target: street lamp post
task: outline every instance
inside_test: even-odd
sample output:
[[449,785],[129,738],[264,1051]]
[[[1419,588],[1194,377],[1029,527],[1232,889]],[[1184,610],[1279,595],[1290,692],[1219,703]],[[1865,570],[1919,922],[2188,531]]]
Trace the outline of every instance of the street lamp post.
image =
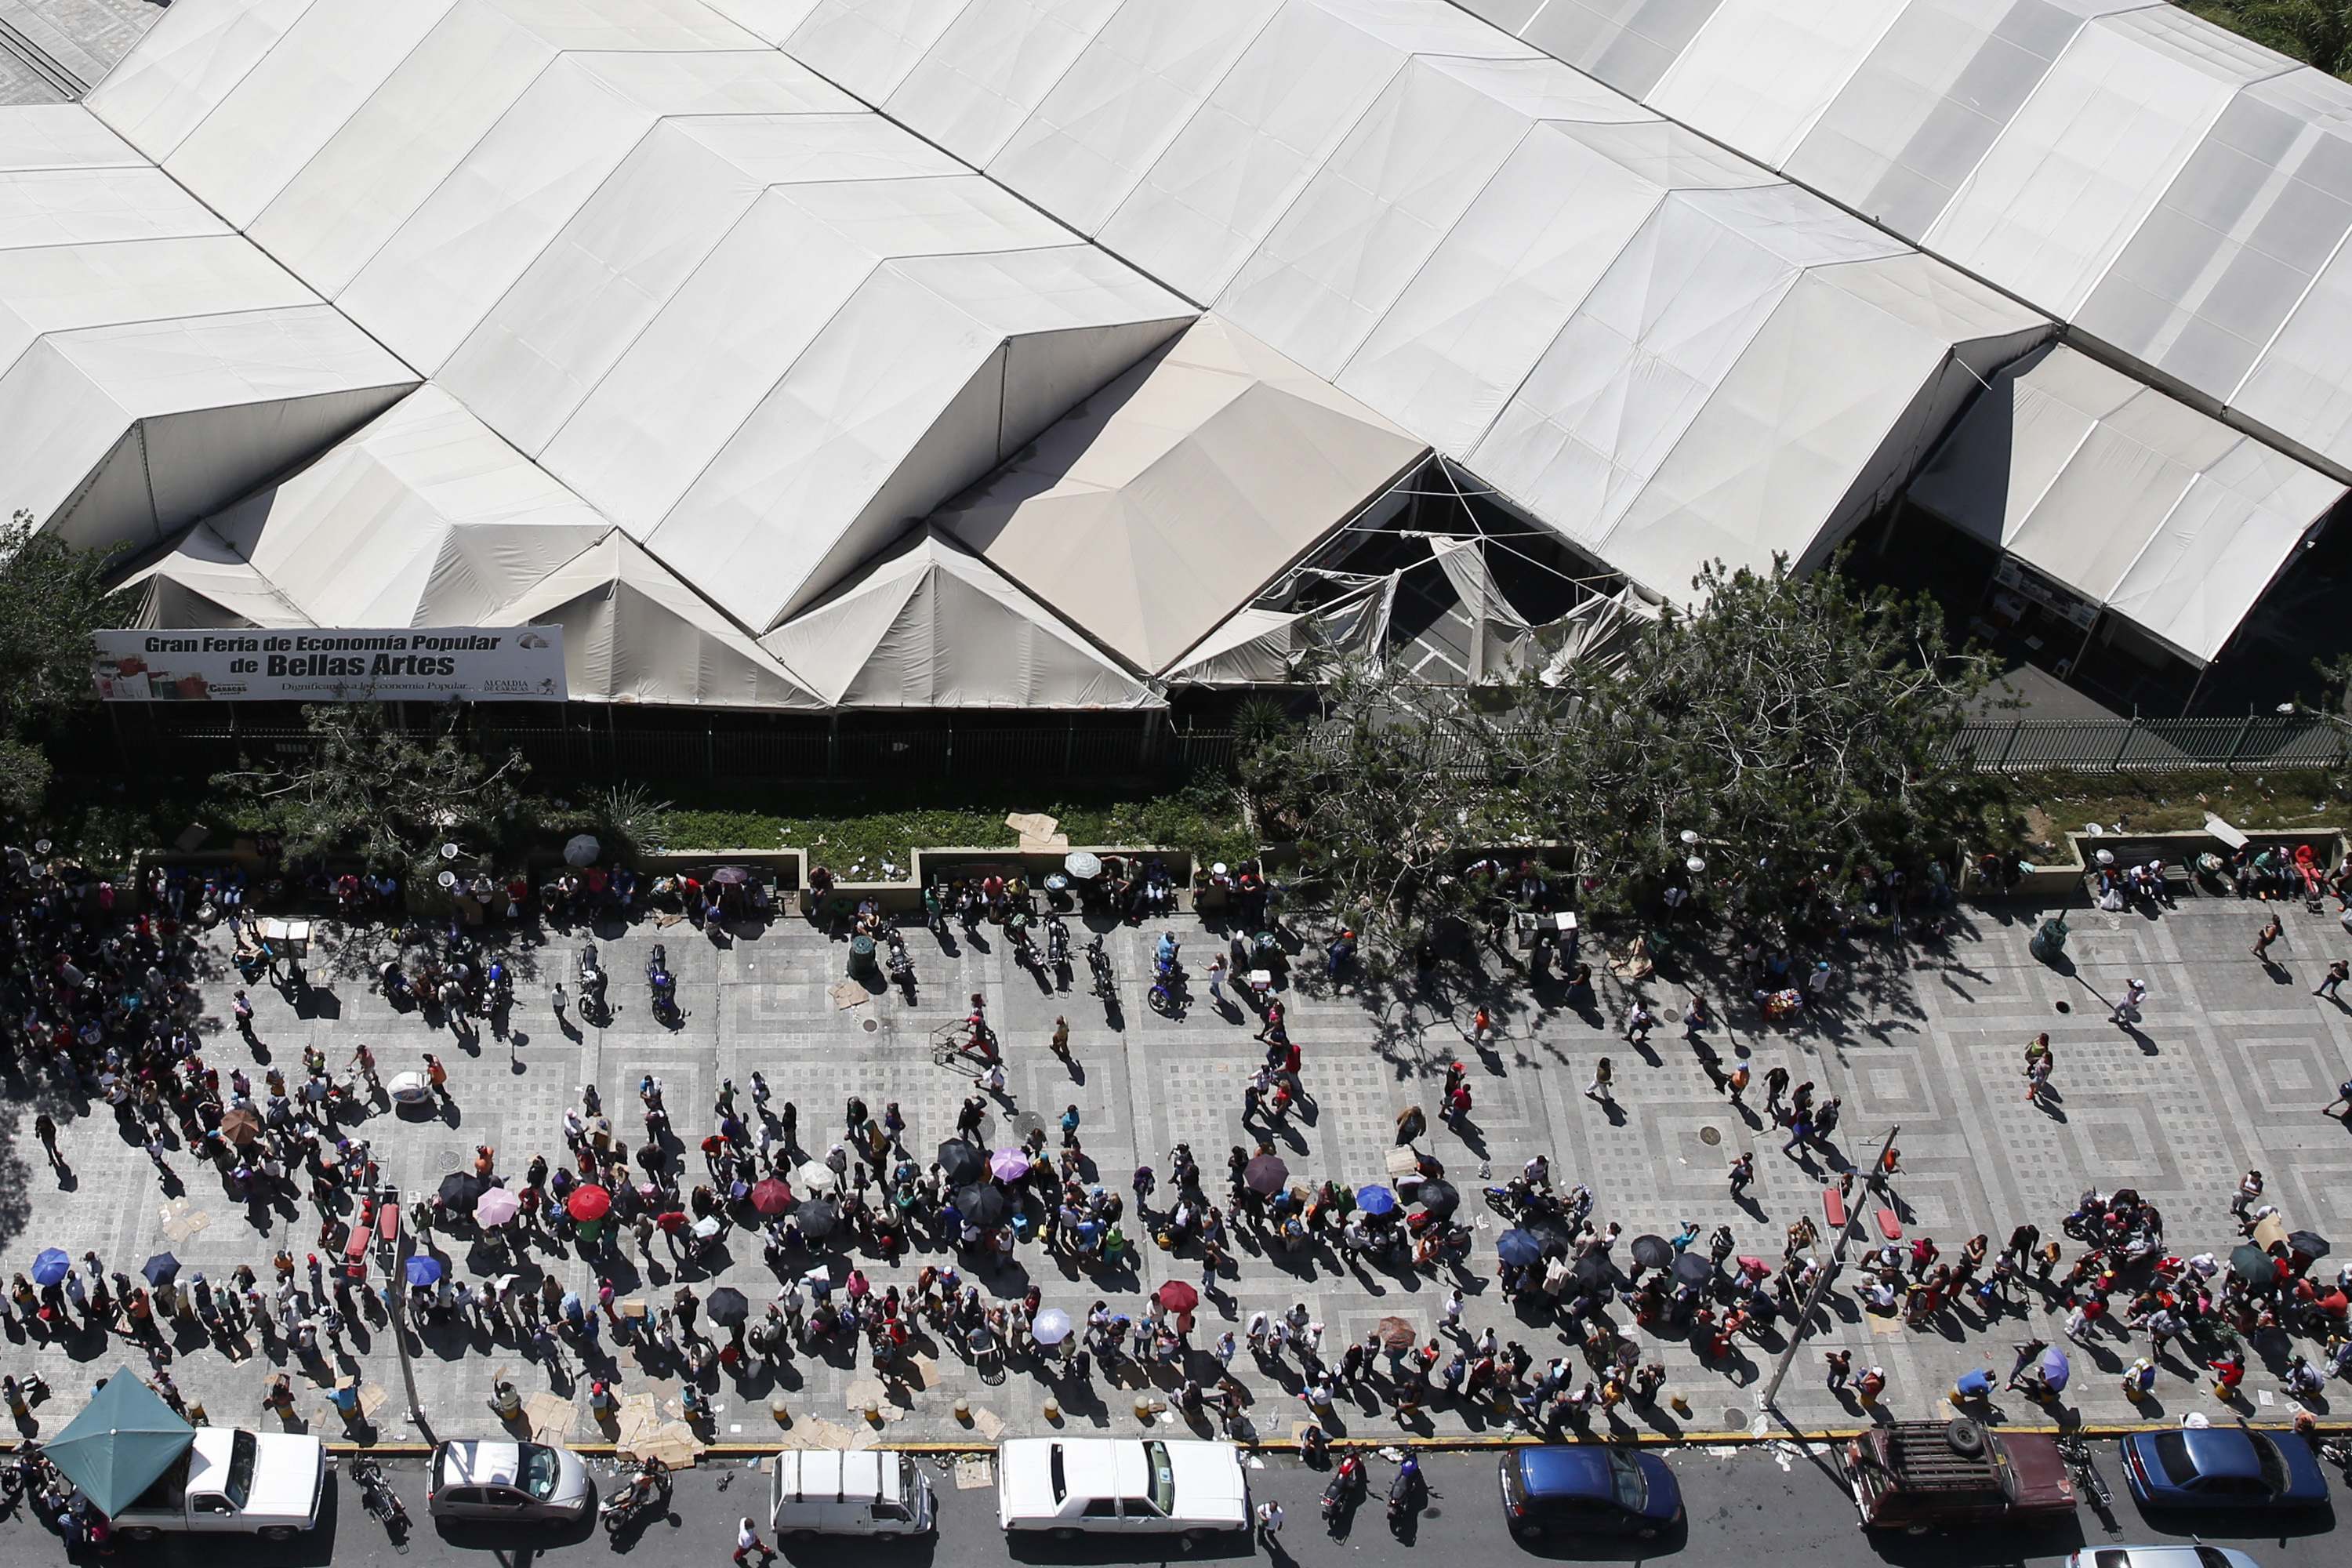
[[1804,1342],[1806,1331],[1832,1281],[1843,1266],[1847,1247],[1861,1221],[1863,1207],[1884,1190],[1887,1152],[1893,1149],[1900,1125],[1890,1128],[1864,1193],[1865,1205],[1850,1207],[1834,1245],[1829,1265],[1821,1271],[1801,1306],[1785,1348],[1761,1396],[1764,1408],[1776,1408],[1776,1394]]

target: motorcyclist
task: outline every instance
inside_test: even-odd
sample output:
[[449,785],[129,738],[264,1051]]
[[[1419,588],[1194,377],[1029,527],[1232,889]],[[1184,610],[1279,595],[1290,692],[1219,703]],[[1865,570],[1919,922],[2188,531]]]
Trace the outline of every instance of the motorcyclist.
[[1180,945],[1171,931],[1163,931],[1155,948],[1155,959],[1158,971],[1162,977],[1173,972],[1176,964]]

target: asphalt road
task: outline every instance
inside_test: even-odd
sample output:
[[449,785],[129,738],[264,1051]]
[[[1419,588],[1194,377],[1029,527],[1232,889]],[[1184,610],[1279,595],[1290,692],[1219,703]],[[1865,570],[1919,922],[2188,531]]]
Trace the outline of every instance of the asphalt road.
[[[1336,1536],[1318,1514],[1324,1475],[1283,1458],[1251,1472],[1253,1500],[1278,1499],[1289,1515],[1272,1568],[1328,1563],[1569,1562],[1804,1564],[1808,1568],[1992,1568],[2012,1564],[2057,1564],[2081,1547],[2202,1540],[2247,1551],[2263,1568],[2332,1568],[2346,1559],[2326,1515],[2285,1534],[2247,1515],[2144,1520],[2123,1489],[2111,1443],[2100,1451],[2117,1511],[2112,1531],[2086,1506],[2075,1530],[1871,1541],[1864,1536],[1824,1461],[1790,1447],[1684,1451],[1670,1456],[1686,1497],[1687,1529],[1657,1542],[1582,1541],[1525,1548],[1507,1534],[1500,1511],[1492,1455],[1434,1455],[1424,1461],[1433,1496],[1409,1541],[1391,1535],[1381,1502],[1392,1465],[1374,1460],[1371,1501]],[[365,1510],[340,1465],[329,1515],[308,1539],[278,1545],[236,1541],[233,1555],[242,1568],[312,1568],[494,1561],[502,1568],[528,1568],[533,1562],[727,1564],[740,1515],[763,1513],[762,1478],[745,1463],[714,1464],[678,1478],[669,1517],[611,1542],[591,1524],[562,1535],[439,1526],[424,1515],[422,1461],[394,1461],[385,1466],[412,1514],[413,1531],[397,1545]],[[1147,1542],[1010,1546],[993,1521],[993,1488],[958,1489],[950,1474],[929,1468],[940,1502],[937,1537],[908,1544],[836,1540],[805,1544],[777,1542],[762,1519],[761,1531],[790,1568],[833,1568],[853,1552],[860,1568],[998,1568],[1008,1563],[1090,1566],[1170,1562]],[[14,1568],[39,1568],[68,1562],[58,1540],[19,1511],[0,1524],[0,1561]],[[119,1549],[113,1563],[217,1564],[230,1558],[222,1537],[199,1547],[185,1539]],[[1241,1562],[1270,1555],[1239,1538],[1208,1545],[1178,1562]]]

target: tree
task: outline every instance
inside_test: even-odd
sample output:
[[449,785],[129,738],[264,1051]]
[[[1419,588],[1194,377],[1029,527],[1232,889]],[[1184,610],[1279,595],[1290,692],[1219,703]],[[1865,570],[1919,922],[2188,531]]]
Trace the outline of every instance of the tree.
[[1575,846],[1591,909],[1633,908],[1691,876],[1747,915],[1795,914],[1813,893],[1839,891],[1862,868],[1909,864],[1967,838],[2001,791],[1953,751],[1970,705],[1994,676],[1989,661],[1951,649],[1934,605],[1857,589],[1833,567],[1800,579],[1780,562],[1768,573],[1706,568],[1694,582],[1694,610],[1666,612],[1621,662],[1547,671],[1536,657],[1509,683],[1470,689],[1423,686],[1389,665],[1351,666],[1328,672],[1320,720],[1266,741],[1244,763],[1268,831],[1296,834],[1307,868],[1371,942],[1402,949],[1477,905],[1482,891],[1455,874],[1482,851],[1549,840]]
[[302,717],[311,742],[306,759],[291,764],[241,759],[243,767],[215,775],[214,784],[274,825],[290,854],[358,853],[369,865],[406,876],[451,839],[499,838],[521,804],[521,784],[530,770],[517,751],[493,764],[468,749],[458,732],[463,712],[454,702],[439,711],[435,730],[421,736],[394,728],[379,703],[306,705]]
[[2189,7],[2203,17],[2286,55],[2339,77],[2352,73],[2352,0],[2198,0]]
[[121,622],[129,615],[128,596],[107,586],[113,554],[77,548],[52,535],[36,533],[32,513],[19,510],[0,530],[0,816],[21,819],[38,814],[52,773],[47,745],[75,714],[94,703],[91,632]]

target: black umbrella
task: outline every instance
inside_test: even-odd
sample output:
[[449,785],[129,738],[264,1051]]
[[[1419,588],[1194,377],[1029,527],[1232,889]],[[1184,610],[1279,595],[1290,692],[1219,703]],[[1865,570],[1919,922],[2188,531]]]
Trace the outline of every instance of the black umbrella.
[[1003,1191],[993,1186],[975,1184],[962,1189],[954,1195],[955,1205],[972,1225],[984,1227],[999,1224],[1007,1213],[1007,1204]]
[[1442,1218],[1451,1215],[1460,1207],[1461,1198],[1457,1190],[1449,1183],[1433,1179],[1422,1182],[1414,1200],[1433,1217]]
[[830,1234],[839,1222],[840,1212],[836,1205],[825,1200],[811,1200],[801,1204],[794,1212],[794,1218],[804,1235],[813,1238],[819,1238]]
[[2287,1241],[2292,1252],[2297,1256],[2315,1260],[2328,1256],[2331,1249],[2327,1240],[2315,1232],[2307,1230],[2296,1230],[2288,1234]]
[[959,1139],[942,1142],[936,1152],[936,1161],[951,1185],[961,1185],[976,1181],[984,1173],[985,1163],[982,1150],[968,1142]]
[[1606,1256],[1597,1251],[1587,1255],[1576,1262],[1573,1268],[1573,1278],[1581,1284],[1590,1287],[1600,1287],[1609,1282],[1613,1274],[1613,1267]]
[[2272,1258],[2263,1249],[2249,1242],[2238,1245],[2231,1254],[2231,1266],[2239,1275],[2255,1282],[2269,1283],[2275,1279],[2275,1268]]
[[1631,1254],[1634,1262],[1646,1268],[1656,1268],[1668,1267],[1671,1263],[1674,1256],[1672,1246],[1666,1238],[1654,1234],[1645,1234],[1635,1238],[1631,1245]]
[[491,1184],[487,1179],[471,1173],[460,1172],[446,1176],[438,1190],[438,1198],[444,1208],[469,1215]]
[[722,1287],[710,1293],[705,1304],[705,1314],[711,1322],[723,1326],[738,1324],[747,1321],[750,1303],[741,1291],[730,1287]]
[[180,1270],[181,1265],[174,1256],[167,1251],[152,1256],[142,1267],[142,1273],[152,1286],[159,1288],[173,1280]]
[[1533,1220],[1524,1227],[1538,1237],[1541,1244],[1546,1257],[1564,1257],[1574,1249],[1574,1237],[1569,1226],[1558,1218],[1543,1217]]
[[1697,1253],[1685,1251],[1676,1258],[1672,1267],[1672,1277],[1679,1283],[1693,1285],[1704,1285],[1717,1273],[1711,1259]]

